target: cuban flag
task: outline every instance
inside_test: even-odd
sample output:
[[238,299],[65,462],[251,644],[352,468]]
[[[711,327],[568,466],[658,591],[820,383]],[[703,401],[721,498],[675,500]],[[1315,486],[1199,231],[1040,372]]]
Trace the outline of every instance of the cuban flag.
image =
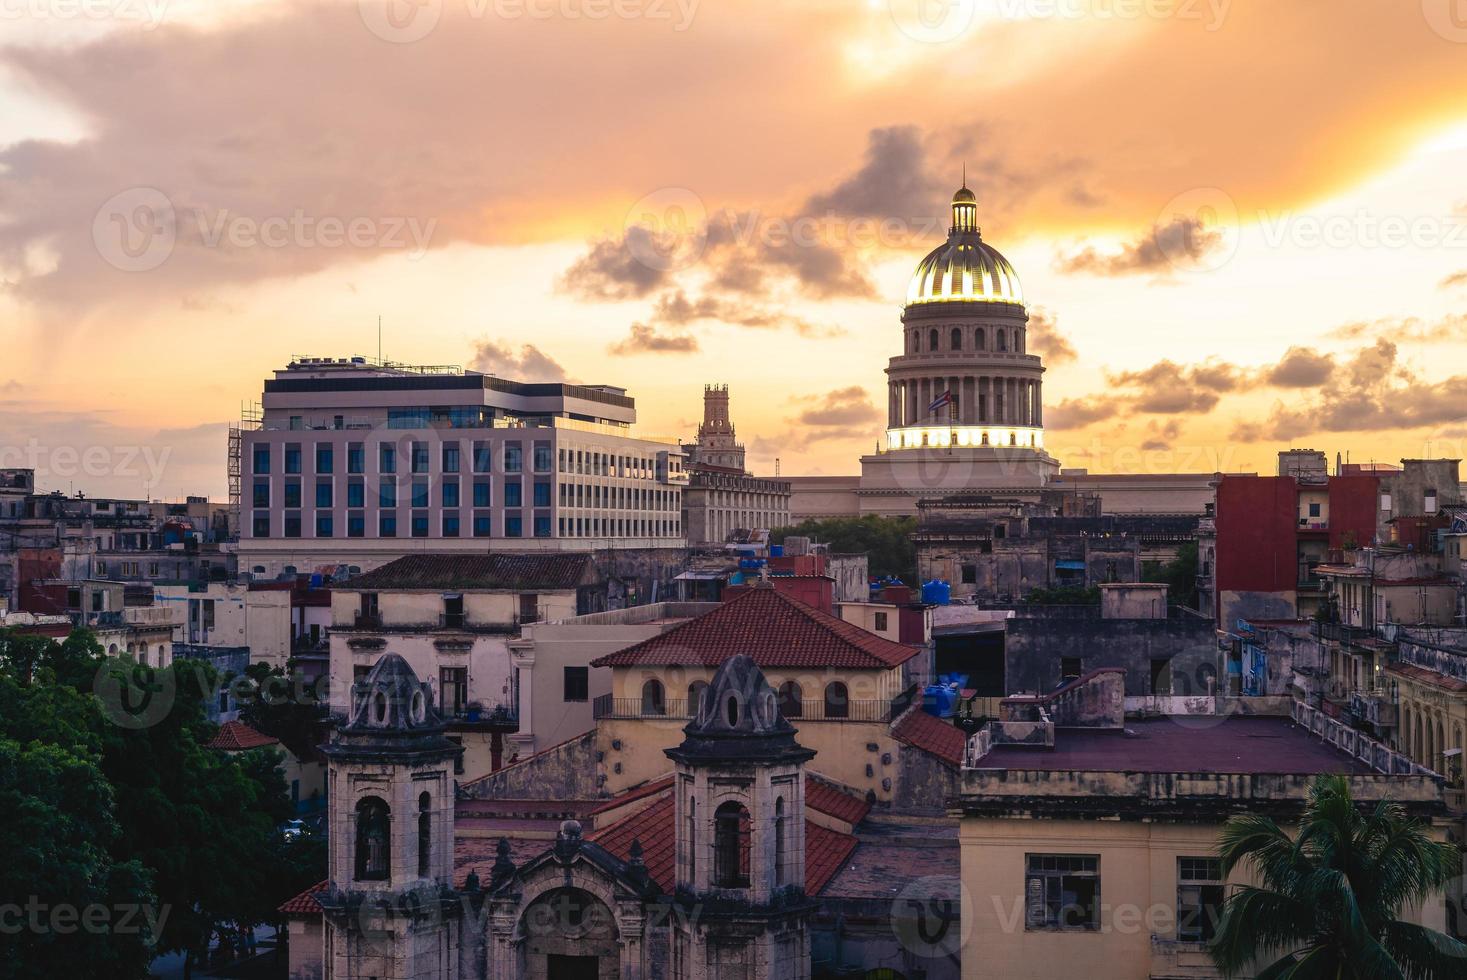
[[949,406],[953,404],[954,400],[951,390],[945,390],[930,403],[928,410],[929,414],[935,414],[941,409]]

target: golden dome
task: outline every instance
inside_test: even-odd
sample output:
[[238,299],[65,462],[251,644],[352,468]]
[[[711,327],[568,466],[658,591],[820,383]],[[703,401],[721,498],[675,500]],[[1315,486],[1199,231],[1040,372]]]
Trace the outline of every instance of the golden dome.
[[977,223],[976,196],[964,185],[954,196],[952,202],[953,221],[947,241],[928,254],[919,264],[909,284],[906,305],[947,302],[983,302],[1023,304],[1021,287],[1015,269],[998,251],[983,241]]

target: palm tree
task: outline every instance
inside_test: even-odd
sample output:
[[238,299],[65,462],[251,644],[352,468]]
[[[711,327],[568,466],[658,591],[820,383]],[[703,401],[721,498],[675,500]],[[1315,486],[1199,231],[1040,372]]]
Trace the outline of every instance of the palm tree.
[[1401,805],[1383,800],[1367,811],[1354,803],[1346,778],[1323,775],[1314,780],[1296,838],[1292,838],[1267,817],[1247,814],[1230,819],[1220,835],[1219,850],[1224,877],[1241,864],[1249,865],[1262,887],[1242,886],[1227,899],[1210,952],[1215,964],[1229,977],[1270,956],[1284,954],[1256,975],[1257,980],[1441,980],[1467,976],[1467,946],[1436,931],[1398,919],[1401,910],[1439,894],[1445,884],[1460,874],[1460,858],[1453,846],[1433,841],[1423,821],[1407,817]]

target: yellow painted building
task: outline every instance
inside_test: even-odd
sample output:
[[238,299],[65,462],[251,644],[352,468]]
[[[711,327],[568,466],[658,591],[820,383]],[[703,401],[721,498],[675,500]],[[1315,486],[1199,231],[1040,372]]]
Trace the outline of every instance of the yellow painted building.
[[[1217,856],[1218,835],[1229,816],[1245,811],[1266,814],[1290,830],[1301,812],[1316,774],[1345,773],[1357,800],[1393,799],[1433,823],[1444,840],[1449,820],[1436,775],[1408,765],[1379,743],[1358,742],[1346,753],[1310,731],[1338,723],[1313,714],[1306,718],[1196,717],[1100,722],[1111,727],[1052,727],[1044,739],[1033,738],[1034,723],[999,722],[971,740],[954,809],[960,817],[963,980],[1045,980],[1070,976],[1096,980],[1218,978],[1206,950],[1228,888],[1247,879],[1223,880]],[[1439,931],[1446,927],[1445,903],[1436,899],[1406,917]],[[1360,760],[1362,755],[1389,769],[1410,769],[1406,774],[1387,774]]]
[[921,648],[886,639],[801,602],[772,587],[758,587],[732,599],[714,611],[613,654],[592,661],[592,667],[611,669],[611,693],[597,698],[593,708],[606,791],[613,794],[668,773],[671,767],[663,751],[678,744],[696,701],[723,660],[741,653],[753,657],[775,691],[783,713],[799,729],[799,744],[818,751],[822,775],[889,801],[899,782],[900,745],[891,732],[891,721],[910,704],[913,662],[922,654]]

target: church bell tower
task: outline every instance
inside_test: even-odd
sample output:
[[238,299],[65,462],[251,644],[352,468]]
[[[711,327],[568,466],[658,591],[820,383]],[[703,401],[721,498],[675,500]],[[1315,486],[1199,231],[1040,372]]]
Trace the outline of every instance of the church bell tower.
[[454,760],[464,750],[444,737],[445,726],[432,702],[431,692],[402,657],[388,652],[353,690],[351,714],[324,751],[328,761],[330,836],[328,889],[317,897],[326,919],[325,976],[331,980],[361,980],[392,977],[401,980],[453,980],[461,976],[461,907],[453,890]]
[[672,977],[688,980],[804,980],[810,977],[809,919],[815,905],[804,896],[804,765],[816,752],[795,742],[796,731],[778,710],[774,693],[752,658],[740,655],[723,662],[701,699],[681,745],[665,751],[676,765],[676,900],[690,914],[674,916]]

